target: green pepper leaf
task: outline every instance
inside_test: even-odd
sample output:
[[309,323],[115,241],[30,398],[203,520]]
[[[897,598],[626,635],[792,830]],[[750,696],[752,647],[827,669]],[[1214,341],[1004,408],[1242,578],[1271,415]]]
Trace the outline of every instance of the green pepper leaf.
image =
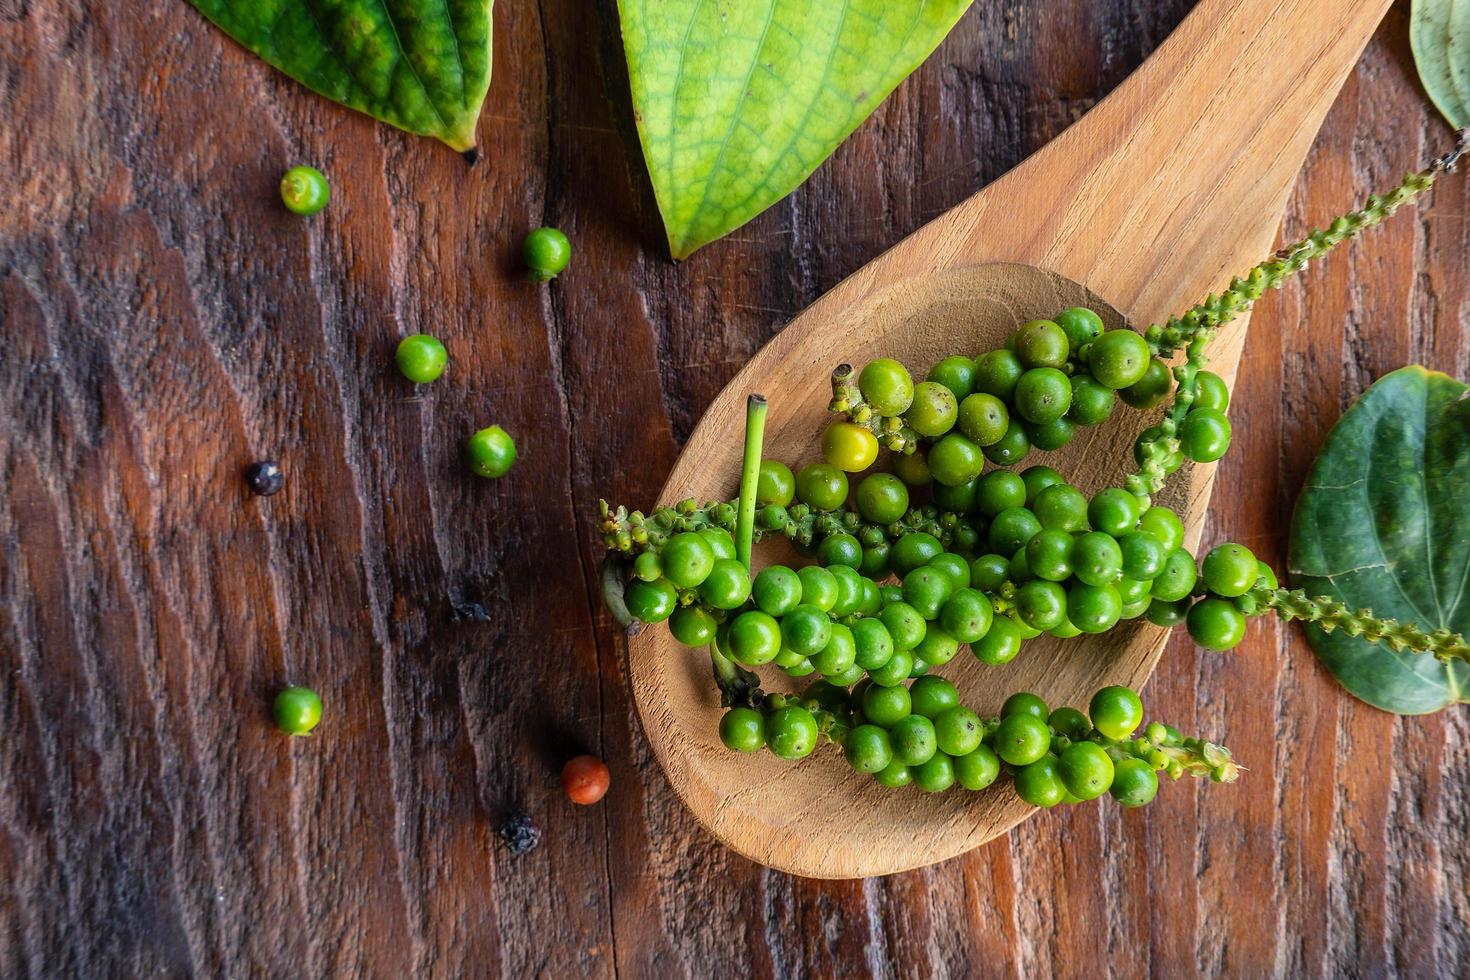
[[1456,129],[1470,127],[1470,0],[1414,0],[1411,16],[1411,45],[1419,75],[1431,100]]
[[680,259],[750,220],[798,186],[942,40],[972,0],[619,0],[620,21],[639,136],[673,256]]
[[[1379,616],[1470,635],[1470,401],[1467,386],[1443,374],[1410,365],[1378,380],[1337,423],[1313,467],[1294,514],[1288,565],[1293,584],[1313,595],[1326,595]],[[1402,714],[1428,713],[1465,700],[1470,686],[1470,664],[1447,664],[1427,655],[1396,651],[1340,632],[1327,633],[1311,625],[1308,640],[1324,664],[1353,695],[1380,708]]]
[[489,85],[491,68],[491,0],[190,0],[198,9],[234,39],[289,76],[325,96],[409,132],[436,137],[461,152],[475,147],[475,126]]

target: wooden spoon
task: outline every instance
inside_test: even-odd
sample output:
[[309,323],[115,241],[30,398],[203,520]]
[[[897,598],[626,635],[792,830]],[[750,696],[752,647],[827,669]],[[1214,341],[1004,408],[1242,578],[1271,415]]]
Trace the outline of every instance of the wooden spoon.
[[[891,355],[921,374],[943,355],[993,350],[1021,322],[1082,303],[1138,329],[1185,309],[1269,253],[1287,196],[1323,117],[1391,0],[1204,0],[1145,65],[1088,115],[1023,164],[857,271],[797,317],[738,374],[710,406],[669,477],[660,500],[733,498],[738,486],[746,396],[759,391],[771,400],[766,455],[797,465],[817,458],[834,365]],[[803,876],[845,878],[893,873],[950,858],[1007,831],[1031,812],[1007,784],[977,794],[958,789],[936,795],[887,789],[851,771],[836,749],[824,746],[800,763],[729,753],[718,740],[719,703],[706,655],[683,648],[660,626],[630,639],[631,683],[648,738],[675,791],[720,841],[760,863]],[[995,713],[1009,692],[1035,691],[1052,704],[1085,707],[1093,691],[1106,684],[1142,685],[1159,659],[1167,634],[1140,619],[1098,637],[1033,640],[1005,667],[982,666],[964,651],[942,671],[981,715]],[[1147,422],[1121,405],[1110,423],[1082,433],[1062,451],[1027,458],[1056,467],[1088,493],[1119,482],[1131,461],[1132,438]],[[1213,480],[1213,465],[1181,469],[1164,500],[1183,514],[1192,546],[1197,543]],[[1231,324],[1216,343],[1212,368],[1232,382],[1246,330],[1242,319]],[[767,689],[782,689],[779,672],[766,669]]]

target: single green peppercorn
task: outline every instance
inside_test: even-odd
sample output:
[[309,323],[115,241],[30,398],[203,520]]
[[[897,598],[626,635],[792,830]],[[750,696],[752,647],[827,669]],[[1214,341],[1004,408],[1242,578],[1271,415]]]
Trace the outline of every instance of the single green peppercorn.
[[470,468],[477,475],[488,478],[498,478],[503,476],[512,468],[517,458],[517,449],[513,439],[500,425],[492,425],[477,432],[468,439],[466,450]]
[[566,269],[571,257],[571,245],[566,235],[558,229],[550,227],[541,227],[530,232],[523,243],[522,252],[523,258],[532,278],[537,281],[549,281]]
[[298,215],[309,216],[318,213],[328,204],[330,197],[330,187],[327,179],[321,171],[309,166],[302,165],[290,168],[283,176],[280,183],[281,198],[287,209]]
[[272,713],[276,726],[288,735],[306,735],[319,724],[322,713],[322,701],[313,689],[300,686],[289,686],[278,693],[273,703]]
[[398,368],[405,378],[417,384],[429,384],[441,376],[447,364],[447,351],[440,341],[430,335],[418,334],[403,338],[397,347],[395,357]]
[[768,459],[762,461],[759,472],[756,495],[758,506],[763,507],[774,505],[782,507],[789,506],[795,498],[795,479],[789,467],[781,461]]

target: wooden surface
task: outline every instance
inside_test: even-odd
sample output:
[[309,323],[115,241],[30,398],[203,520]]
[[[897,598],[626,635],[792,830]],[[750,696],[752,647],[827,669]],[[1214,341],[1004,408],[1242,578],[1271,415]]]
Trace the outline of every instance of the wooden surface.
[[[1009,173],[861,268],[807,309],[735,377],[708,409],[661,493],[662,501],[728,499],[739,484],[744,410],[750,392],[763,392],[773,404],[767,452],[796,466],[819,458],[820,434],[830,421],[831,369],[842,362],[860,366],[877,351],[906,363],[918,376],[946,355],[997,349],[1022,323],[1082,304],[1146,327],[1188,307],[1269,253],[1281,211],[1324,115],[1385,10],[1389,0],[1343,6],[1336,0],[1204,0],[1159,50],[1100,106]],[[643,631],[630,642],[629,677],[645,732],[675,791],[723,843],[765,865],[809,877],[857,878],[908,870],[953,857],[1006,832],[1033,811],[1004,783],[979,795],[895,793],[820,752],[794,765],[769,755],[733,760],[712,723],[720,708],[707,666],[661,629]],[[1098,636],[1065,641],[1040,636],[1003,669],[960,656],[942,670],[983,717],[994,716],[1011,693],[1033,691],[1052,705],[1085,707],[1094,692],[1112,683],[1141,688],[1158,661],[1169,634],[1140,619]],[[1081,432],[1063,451],[1037,456],[1089,493],[1121,484],[1132,465],[1131,442],[1162,410],[1148,416],[1119,410],[1109,424]],[[1198,548],[1216,466],[1189,466],[1158,497],[1183,516],[1188,545]],[[1232,383],[1249,322],[1235,321],[1212,350],[1211,368]],[[833,798],[847,803],[816,822],[812,813]]]
[[[1188,0],[978,1],[945,45],[798,194],[677,268],[664,259],[603,68],[617,68],[599,12],[580,0],[497,5],[496,66],[478,166],[324,103],[249,59],[179,2],[135,7],[15,0],[0,6],[0,162],[0,434],[0,975],[1085,975],[1457,975],[1470,963],[1466,838],[1470,736],[1463,712],[1400,720],[1351,701],[1321,672],[1294,629],[1260,624],[1225,658],[1175,640],[1145,694],[1160,716],[1222,738],[1251,770],[1235,787],[1170,785],[1144,813],[1086,806],[1028,821],[1003,839],[931,869],[867,881],[816,882],[762,869],[713,842],[673,795],[630,708],[623,647],[592,597],[595,498],[649,503],[705,406],[766,338],[843,277],[1042,146],[1120,82],[1187,12]],[[1466,377],[1470,189],[1452,177],[1427,202],[1261,305],[1240,367],[1234,451],[1221,466],[1206,536],[1242,539],[1279,566],[1294,493],[1334,418],[1377,374],[1414,360]],[[1449,132],[1424,104],[1407,50],[1407,4],[1397,4],[1350,76],[1289,200],[1286,229],[1295,234],[1445,148]],[[546,220],[578,243],[573,270],[547,290],[517,281],[513,254],[523,231]],[[518,434],[523,461],[497,484],[469,479],[457,461],[463,436],[494,420]],[[445,380],[417,394],[390,367],[395,338],[422,329],[446,339],[454,362]],[[289,680],[318,687],[329,715],[313,739],[283,739],[264,720],[270,693]],[[337,197],[316,221],[293,219],[274,200],[279,172],[298,160],[324,166]],[[602,806],[577,810],[558,795],[556,768],[582,749],[607,757],[615,784]],[[510,807],[528,809],[546,833],[540,849],[513,859],[492,833]],[[288,487],[268,501],[246,496],[238,471],[262,455],[282,460]],[[478,601],[489,622],[453,615]]]

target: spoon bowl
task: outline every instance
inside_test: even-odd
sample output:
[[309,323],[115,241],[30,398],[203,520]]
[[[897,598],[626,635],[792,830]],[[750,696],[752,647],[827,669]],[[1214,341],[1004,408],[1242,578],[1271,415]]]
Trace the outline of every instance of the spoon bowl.
[[[771,401],[765,455],[799,466],[818,459],[834,366],[885,356],[902,360],[918,378],[944,355],[994,350],[1020,323],[1078,305],[1094,308],[1109,326],[1144,326],[1187,308],[1268,253],[1290,187],[1330,103],[1390,1],[1343,4],[1336,0],[1204,0],[1144,66],[1087,116],[1029,160],[856,272],[797,317],[744,368],[711,404],[670,475],[660,501],[732,499],[738,489],[746,397],[759,391]],[[1007,831],[1032,811],[1006,784],[978,793],[891,790],[853,772],[830,746],[794,764],[765,753],[739,757],[718,740],[719,703],[706,654],[682,647],[662,628],[651,628],[629,640],[630,682],[649,742],[676,792],[718,839],[758,862],[803,876],[844,878],[893,873],[952,857]],[[1133,620],[1099,636],[1030,639],[1017,660],[1000,667],[982,665],[964,651],[938,671],[958,685],[965,702],[983,715],[995,714],[1008,694],[1030,690],[1052,704],[1086,708],[1090,694],[1109,683],[1141,687],[1157,663],[1167,632]],[[1159,417],[1120,406],[1105,425],[1082,428],[1062,451],[1031,453],[1022,465],[1049,464],[1087,493],[1118,484],[1131,466],[1133,437]],[[1215,468],[1185,464],[1157,500],[1181,513],[1189,546],[1197,546]],[[1211,369],[1232,383],[1248,321],[1234,321],[1213,346]],[[774,667],[761,669],[766,690],[795,689]],[[757,548],[756,566],[779,560],[781,543]]]

